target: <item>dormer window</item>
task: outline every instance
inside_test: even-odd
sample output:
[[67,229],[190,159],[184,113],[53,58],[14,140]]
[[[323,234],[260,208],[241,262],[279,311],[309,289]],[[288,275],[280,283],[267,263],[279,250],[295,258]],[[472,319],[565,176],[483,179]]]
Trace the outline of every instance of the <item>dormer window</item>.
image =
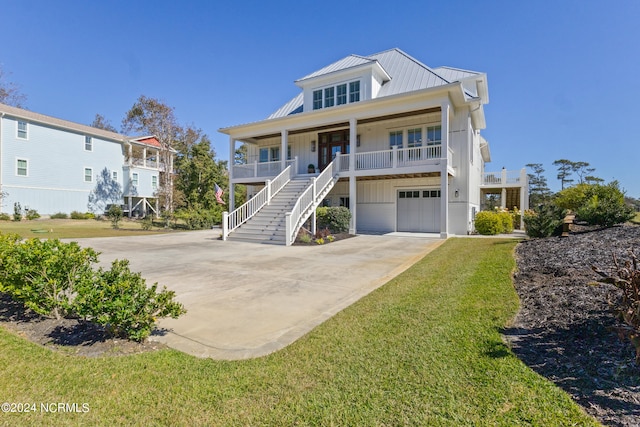
[[347,104],[347,85],[345,84],[341,84],[336,87],[337,91],[337,105]]
[[314,110],[321,109],[323,106],[322,94],[322,90],[315,90],[313,93],[313,108]]
[[360,83],[359,81],[349,82],[349,101],[350,103],[357,102],[360,100]]
[[324,106],[325,108],[334,106],[334,97],[335,89],[334,87],[324,88]]
[[358,80],[347,83],[343,83],[335,86],[329,86],[322,89],[313,90],[313,99],[312,106],[313,110],[332,107],[336,105],[343,105],[348,103],[359,102],[360,100],[360,81]]

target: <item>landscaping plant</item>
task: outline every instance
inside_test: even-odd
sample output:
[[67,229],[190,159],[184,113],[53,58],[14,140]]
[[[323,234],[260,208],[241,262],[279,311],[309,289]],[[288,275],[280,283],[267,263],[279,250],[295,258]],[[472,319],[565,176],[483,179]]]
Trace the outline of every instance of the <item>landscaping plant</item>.
[[525,211],[523,220],[525,225],[525,229],[528,236],[538,238],[548,237],[552,235],[559,235],[562,230],[562,225],[565,214],[565,210],[551,203],[539,205],[533,209]]
[[638,255],[631,249],[629,248],[630,258],[622,262],[613,253],[613,262],[614,266],[611,272],[608,273],[594,266],[591,267],[595,272],[601,276],[600,282],[612,284],[622,291],[622,296],[619,300],[609,301],[619,320],[626,323],[618,329],[620,335],[629,339],[636,349],[636,362],[640,365],[640,273]]
[[334,233],[348,232],[351,218],[351,213],[349,209],[345,207],[320,207],[316,209],[317,220],[316,218],[318,228],[323,229],[327,228]]
[[112,204],[106,213],[107,216],[110,220],[114,229],[118,229],[119,227],[119,222],[122,220],[123,216],[123,212],[122,208],[118,205],[114,204]]

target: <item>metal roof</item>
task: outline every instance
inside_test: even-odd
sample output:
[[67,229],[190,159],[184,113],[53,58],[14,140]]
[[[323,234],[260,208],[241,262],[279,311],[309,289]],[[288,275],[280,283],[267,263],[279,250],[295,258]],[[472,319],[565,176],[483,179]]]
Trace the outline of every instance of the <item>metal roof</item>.
[[[313,78],[367,64],[372,64],[376,62],[387,72],[391,79],[383,84],[378,94],[377,98],[445,85],[481,73],[449,67],[441,67],[433,69],[422,63],[399,49],[395,48],[368,56],[350,55],[296,81],[296,83]],[[303,102],[303,96],[302,92],[295,97],[267,118],[272,119],[302,112]],[[474,96],[471,92],[467,94]]]

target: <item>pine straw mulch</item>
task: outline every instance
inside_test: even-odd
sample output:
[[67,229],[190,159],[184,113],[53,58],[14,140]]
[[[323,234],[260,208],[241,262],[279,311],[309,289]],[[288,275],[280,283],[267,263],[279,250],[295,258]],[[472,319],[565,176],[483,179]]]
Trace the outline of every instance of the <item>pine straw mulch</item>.
[[606,425],[619,426],[640,426],[640,368],[635,362],[635,351],[629,340],[621,340],[615,330],[619,324],[611,310],[608,301],[620,297],[620,291],[612,285],[594,283],[598,277],[590,268],[594,265],[606,271],[612,268],[612,253],[616,253],[619,259],[628,259],[629,247],[640,251],[640,227],[627,225],[606,229],[573,229],[570,236],[527,240],[517,245],[516,256],[518,269],[513,280],[521,301],[521,308],[512,325],[505,333],[505,337],[517,356],[538,373],[552,381],[571,395],[590,414]]

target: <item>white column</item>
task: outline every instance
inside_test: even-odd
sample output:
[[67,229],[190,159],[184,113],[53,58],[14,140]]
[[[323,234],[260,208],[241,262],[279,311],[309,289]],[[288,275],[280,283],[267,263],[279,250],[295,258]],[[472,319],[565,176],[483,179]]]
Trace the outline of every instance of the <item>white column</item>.
[[352,175],[349,178],[349,203],[351,215],[351,219],[349,233],[352,234],[357,234],[356,216],[357,196],[357,184],[356,177]]
[[503,209],[507,208],[506,204],[507,194],[507,189],[503,187],[501,191],[501,208]]
[[[349,160],[350,167],[349,168],[350,171],[355,171],[355,157],[357,146],[357,120],[354,118],[350,118],[350,137],[349,144],[350,148]],[[354,216],[354,222],[355,220],[355,214]],[[354,208],[355,210],[355,203]]]
[[281,151],[280,155],[281,165],[281,171],[285,169],[286,167],[287,158],[288,136],[288,132],[286,129],[281,131]]
[[143,166],[146,167],[147,167],[147,151],[146,147],[143,147]]
[[233,179],[233,170],[235,155],[235,144],[236,140],[231,136],[229,138],[229,169],[228,167],[229,187],[228,191],[229,199],[229,207],[228,205],[229,212],[235,210],[235,197]]
[[448,152],[449,142],[449,128],[450,106],[448,101],[441,104],[441,144],[443,152],[441,160],[441,212],[440,237],[444,239],[448,238],[448,206],[449,202],[448,185],[448,162],[446,154]]

